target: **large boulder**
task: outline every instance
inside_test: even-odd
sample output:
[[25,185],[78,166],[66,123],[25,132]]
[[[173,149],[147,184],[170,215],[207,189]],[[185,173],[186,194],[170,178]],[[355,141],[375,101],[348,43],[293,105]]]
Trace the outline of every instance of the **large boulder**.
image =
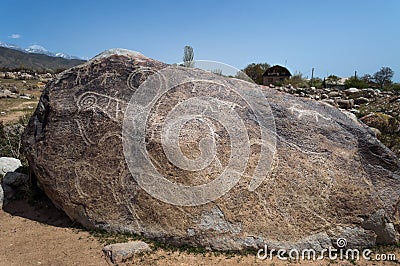
[[[296,97],[237,79],[224,77],[201,70],[169,66],[135,52],[113,50],[102,54],[84,64],[63,72],[47,84],[38,106],[23,136],[23,149],[35,174],[51,200],[72,219],[87,227],[134,233],[169,243],[225,250],[256,248],[312,248],[319,250],[335,245],[337,238],[346,238],[348,247],[367,247],[397,238],[397,232],[388,234],[387,228],[396,228],[399,221],[400,179],[400,163],[397,157],[377,140],[370,129],[354,117],[324,103]],[[385,220],[383,224],[371,222],[378,211]]]

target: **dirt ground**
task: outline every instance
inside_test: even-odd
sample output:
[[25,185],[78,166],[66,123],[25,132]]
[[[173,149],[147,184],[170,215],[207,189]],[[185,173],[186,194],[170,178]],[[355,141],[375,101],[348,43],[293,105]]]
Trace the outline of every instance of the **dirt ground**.
[[30,87],[38,82],[33,80],[26,83],[22,81],[18,80],[4,79],[0,79],[0,86],[6,86],[3,88],[8,88],[7,86],[11,86],[16,88],[18,90],[19,94],[30,95],[31,99],[23,99],[19,98],[15,99],[11,98],[4,98],[0,99],[0,121],[5,124],[9,124],[18,121],[19,117],[31,114],[35,110],[39,100],[43,88],[37,88],[33,89]]
[[[84,266],[89,265],[108,265],[102,252],[102,247],[105,245],[102,240],[86,231],[77,228],[68,218],[65,214],[58,210],[48,201],[43,201],[32,205],[25,200],[19,200],[11,202],[0,210],[0,266],[38,265],[61,266],[80,265]],[[278,260],[276,256],[272,259],[260,260],[254,254],[242,255],[217,254],[210,252],[192,254],[185,251],[171,251],[166,249],[158,248],[152,252],[136,256],[132,259],[120,265],[203,265],[222,265],[226,266],[245,265],[364,265],[397,265],[399,261],[388,262],[370,261],[343,261],[339,260],[331,261],[327,259],[320,261],[286,261]],[[400,253],[396,247],[386,247],[374,252],[393,253],[400,259]]]
[[104,257],[102,253],[102,245],[88,233],[75,229],[70,221],[65,215],[50,204],[45,204],[38,206],[33,206],[25,201],[14,201],[4,207],[4,210],[0,211],[0,265],[97,265],[107,265]]

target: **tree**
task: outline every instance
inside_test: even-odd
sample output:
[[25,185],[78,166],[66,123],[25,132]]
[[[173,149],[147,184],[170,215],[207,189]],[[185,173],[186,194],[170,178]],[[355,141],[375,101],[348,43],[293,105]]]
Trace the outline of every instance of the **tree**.
[[368,83],[373,82],[374,80],[374,79],[370,74],[366,74],[362,76],[361,79],[362,80]]
[[322,79],[318,77],[314,77],[313,80],[312,85],[310,80],[310,84],[309,85],[319,89],[320,89],[321,87],[322,89],[324,84]]
[[394,72],[391,68],[387,67],[382,67],[380,70],[373,75],[373,78],[378,85],[379,83],[379,85],[382,90],[384,86],[389,85],[391,84],[391,80],[394,74]]
[[270,66],[268,63],[253,63],[248,65],[242,70],[247,76],[248,76],[256,83],[262,85],[263,83],[263,75],[265,72]]
[[184,65],[185,67],[189,67],[190,68],[194,66],[194,60],[193,62],[194,56],[194,52],[192,47],[190,46],[185,46],[184,49],[184,55],[183,59]]

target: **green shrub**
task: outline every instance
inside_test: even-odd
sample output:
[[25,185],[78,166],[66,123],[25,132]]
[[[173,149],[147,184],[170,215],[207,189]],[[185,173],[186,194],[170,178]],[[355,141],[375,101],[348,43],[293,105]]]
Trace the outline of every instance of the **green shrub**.
[[21,138],[24,130],[28,123],[31,114],[30,112],[19,118],[17,122],[11,125],[4,125],[2,121],[0,123],[0,157],[12,157],[22,160],[20,161],[24,164],[26,161],[24,157],[20,152],[22,140]]
[[344,84],[346,88],[356,88],[361,89],[370,87],[369,86],[369,85],[365,80],[359,79],[356,77],[352,77],[348,79],[347,79]]
[[395,83],[391,84],[391,85],[388,89],[393,91],[400,92],[400,83]]
[[290,84],[293,86],[297,88],[304,88],[309,87],[309,85],[308,81],[304,78],[303,77],[301,73],[296,73],[296,74],[292,76],[284,81],[284,85],[288,85]]

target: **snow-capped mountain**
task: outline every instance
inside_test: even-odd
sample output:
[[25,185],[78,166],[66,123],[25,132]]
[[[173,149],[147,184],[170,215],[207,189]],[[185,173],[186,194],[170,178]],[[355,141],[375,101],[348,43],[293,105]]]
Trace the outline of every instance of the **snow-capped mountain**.
[[12,44],[4,43],[0,41],[0,47],[3,47],[12,49],[21,51],[25,51],[23,49],[16,45]]
[[80,58],[75,56],[71,56],[67,54],[63,53],[54,53],[49,51],[45,48],[43,46],[37,45],[32,45],[27,48],[24,49],[16,45],[0,42],[0,47],[3,47],[12,49],[29,53],[43,54],[54,57],[59,57],[67,59],[82,59]]
[[42,46],[38,45],[32,45],[27,48],[23,50],[29,53],[32,53],[43,54],[51,56],[55,56],[55,54],[50,52]]
[[76,56],[71,56],[67,54],[63,53],[56,53],[55,56],[58,57],[64,58],[67,59],[81,59],[79,60],[83,59]]

